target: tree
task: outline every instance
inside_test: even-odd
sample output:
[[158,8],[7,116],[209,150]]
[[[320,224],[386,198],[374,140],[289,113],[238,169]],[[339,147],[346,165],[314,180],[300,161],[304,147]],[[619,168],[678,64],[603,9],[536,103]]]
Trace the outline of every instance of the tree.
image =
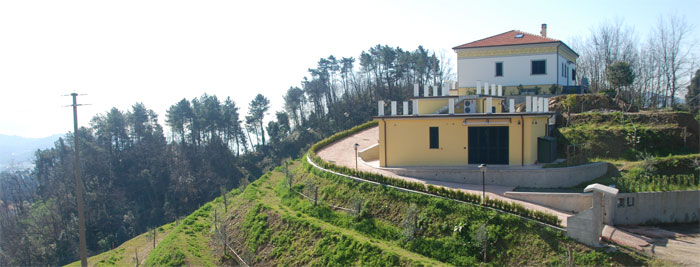
[[[610,85],[617,91],[616,99],[620,99],[622,92],[622,88],[630,85],[633,83],[636,76],[632,68],[628,62],[621,61],[617,61],[607,67],[606,72],[606,78]],[[626,100],[630,100],[628,97]]]
[[263,126],[263,121],[265,114],[268,110],[270,106],[269,105],[270,103],[268,99],[261,94],[257,94],[255,98],[250,102],[249,107],[249,114],[253,122],[257,122],[259,126],[260,131],[260,135],[262,139],[262,145],[265,146],[265,134]]
[[690,108],[691,113],[697,113],[698,109],[698,106],[700,106],[700,69],[697,69],[688,87],[687,88],[686,101]]
[[678,89],[682,87],[679,81],[679,77],[687,64],[690,54],[691,46],[688,44],[692,27],[686,23],[685,19],[674,16],[669,16],[668,18],[660,17],[653,35],[656,40],[654,48],[655,53],[665,79],[665,87],[664,96],[671,99],[664,101],[664,107],[667,103],[674,106],[674,98]]

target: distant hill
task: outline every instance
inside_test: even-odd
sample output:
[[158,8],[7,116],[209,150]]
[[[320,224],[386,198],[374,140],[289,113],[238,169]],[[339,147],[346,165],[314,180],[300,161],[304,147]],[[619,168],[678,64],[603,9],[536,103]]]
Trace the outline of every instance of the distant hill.
[[0,134],[0,170],[4,170],[12,165],[15,165],[23,168],[26,167],[30,167],[35,151],[39,149],[44,149],[52,147],[57,139],[64,134],[57,134],[42,138],[29,138],[5,135]]

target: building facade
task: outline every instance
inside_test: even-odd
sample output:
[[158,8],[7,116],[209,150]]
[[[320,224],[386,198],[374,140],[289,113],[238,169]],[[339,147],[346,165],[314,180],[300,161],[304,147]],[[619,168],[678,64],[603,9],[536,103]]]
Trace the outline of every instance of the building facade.
[[576,85],[576,61],[579,55],[563,42],[546,36],[546,24],[542,24],[541,35],[535,35],[515,30],[493,36],[461,45],[453,48],[458,57],[458,89],[463,91],[474,90],[479,82],[502,84],[506,95],[514,95],[522,93],[522,89],[530,90],[536,87],[540,88],[539,93],[557,93],[549,91],[553,84],[562,87]]
[[403,103],[401,112],[399,103],[393,102],[389,105],[391,112],[385,115],[383,100],[379,104],[379,115],[373,118],[378,121],[379,133],[378,155],[380,167],[433,166],[464,166],[470,164],[529,165],[538,163],[538,137],[546,136],[548,127],[554,114],[549,112],[547,107],[548,99],[527,96],[526,112],[515,112],[514,100],[503,96],[499,90],[482,90],[482,95],[417,96]]

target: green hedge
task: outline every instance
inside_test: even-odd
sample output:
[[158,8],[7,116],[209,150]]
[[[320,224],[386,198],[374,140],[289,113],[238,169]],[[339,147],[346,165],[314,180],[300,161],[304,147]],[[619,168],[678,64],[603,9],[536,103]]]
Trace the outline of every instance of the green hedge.
[[[369,172],[360,171],[324,161],[315,153],[320,149],[343,138],[360,131],[378,125],[378,121],[372,121],[335,134],[313,145],[307,153],[308,157],[316,164],[323,168],[347,175],[360,178],[371,181],[422,192],[438,196],[476,204],[481,204],[481,197],[476,194],[467,193],[463,191],[450,189],[443,187],[437,187],[416,182],[412,182]],[[560,219],[555,215],[539,211],[530,210],[519,204],[493,199],[486,198],[485,204],[490,207],[507,212],[534,219],[551,225],[560,226]],[[305,157],[301,160],[308,170],[312,168]]]

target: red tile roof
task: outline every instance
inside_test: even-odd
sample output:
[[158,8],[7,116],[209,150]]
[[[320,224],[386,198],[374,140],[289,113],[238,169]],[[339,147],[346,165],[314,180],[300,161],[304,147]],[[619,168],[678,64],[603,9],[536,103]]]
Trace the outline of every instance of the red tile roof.
[[[546,43],[561,42],[558,40],[515,30],[507,32],[482,39],[454,47],[453,49],[496,46],[515,45],[525,44]],[[517,38],[515,37],[520,34],[522,34],[522,38]]]

